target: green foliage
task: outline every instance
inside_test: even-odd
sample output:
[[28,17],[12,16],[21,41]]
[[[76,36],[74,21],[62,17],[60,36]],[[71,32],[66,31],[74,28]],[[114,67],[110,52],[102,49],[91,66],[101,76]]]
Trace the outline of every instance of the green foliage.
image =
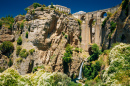
[[84,65],[83,72],[84,75],[88,80],[93,79],[97,76],[99,71],[100,71],[101,65],[102,64],[98,61],[94,64],[90,64],[90,66],[88,65]]
[[63,35],[65,35],[65,32],[62,32]]
[[2,21],[0,21],[0,29],[2,26]]
[[52,2],[50,8],[54,8],[53,4]]
[[105,27],[106,23],[106,22],[108,19],[106,17],[102,24],[102,27]]
[[68,35],[65,35],[66,40],[68,37]]
[[20,55],[19,54],[22,48],[20,47],[22,46],[17,46],[16,55]]
[[35,53],[35,49],[30,49],[29,51],[32,56],[34,51]]
[[106,55],[109,55],[110,51],[111,50],[105,50],[102,52]]
[[17,40],[17,44],[20,45],[22,44],[22,40],[21,35]]
[[116,26],[116,22],[115,24],[112,20],[110,24],[112,26],[110,27],[111,33],[115,30]]
[[79,36],[80,42],[82,40],[82,36]]
[[75,48],[75,51],[79,53],[80,51],[82,54],[82,49],[78,48]]
[[83,22],[79,19],[77,19],[79,25],[83,24],[81,23]]
[[45,10],[43,9],[45,8],[41,7],[41,11]]
[[107,21],[112,15],[112,13],[111,12],[107,12],[107,19],[106,17],[102,23],[102,27],[105,27]]
[[3,53],[8,53],[13,52],[14,48],[14,46],[12,42],[8,41],[4,41],[0,46],[0,51]]
[[46,7],[45,3],[44,5],[43,3],[43,7]]
[[38,3],[33,3],[33,6],[35,10],[37,7],[41,7],[42,6]]
[[20,25],[20,29],[23,30],[24,26],[24,25],[23,21]]
[[28,38],[28,32],[26,32],[26,38]]
[[21,58],[17,58],[16,61],[18,64],[22,62],[23,60],[23,58],[19,57]]
[[11,67],[13,65],[13,61],[10,59],[9,58],[8,66]]
[[107,16],[109,19],[112,15],[112,13],[111,12],[107,12]]
[[12,25],[12,23],[10,24],[9,25],[8,29],[12,30],[13,23]]
[[68,44],[66,48],[66,52],[64,54],[63,60],[67,63],[69,63],[71,61],[72,53],[73,55],[72,48],[69,44]]
[[19,57],[26,58],[28,55],[28,51],[27,53],[26,49],[22,49],[24,50],[21,50],[19,55],[21,56]]
[[28,12],[30,9],[28,8],[23,9]]
[[34,67],[33,69],[33,73],[36,72],[38,67]]
[[82,84],[73,82],[74,81],[71,81],[68,86],[82,86]]
[[21,75],[16,70],[12,68],[10,68],[4,71],[4,72],[0,74],[0,86],[69,86],[67,85],[71,82],[71,78],[69,78],[66,74],[53,72],[54,73],[45,72],[43,69],[31,74]]
[[93,44],[92,47],[92,53],[93,53],[88,59],[89,61],[93,61],[97,59],[98,59],[98,58],[101,53],[101,50],[100,52],[99,48],[97,44]]

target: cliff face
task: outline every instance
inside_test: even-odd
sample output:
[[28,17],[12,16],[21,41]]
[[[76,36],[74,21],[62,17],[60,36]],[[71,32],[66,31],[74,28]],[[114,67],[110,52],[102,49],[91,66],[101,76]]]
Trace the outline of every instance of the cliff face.
[[[62,57],[64,56],[66,45],[69,44],[75,48],[80,48],[80,40],[79,38],[80,34],[80,30],[78,22],[76,19],[69,15],[67,15],[60,13],[56,10],[52,9],[44,9],[44,11],[41,11],[41,8],[39,7],[34,10],[29,12],[24,16],[19,15],[14,18],[15,23],[13,25],[13,29],[11,34],[13,34],[14,38],[15,41],[13,42],[14,46],[13,59],[13,67],[17,69],[20,74],[24,74],[32,72],[33,68],[35,67],[44,65],[45,69],[46,70],[52,72],[56,71],[57,72],[63,72],[67,70],[64,70],[63,61]],[[80,65],[82,61],[82,58],[80,58],[80,54],[74,50],[73,51],[71,64],[70,62],[68,66],[68,70],[66,73],[70,76],[74,75],[77,76]],[[19,37],[20,35],[22,39],[22,45],[20,45],[22,48],[27,50],[28,53],[30,49],[34,49],[35,51],[32,55],[30,54],[25,58],[23,58],[21,59],[20,55],[16,55],[17,47],[18,46],[19,46],[16,41]],[[27,39],[26,35],[28,31],[28,37]],[[23,22],[23,28],[21,25]]]
[[[112,43],[121,42],[126,43],[130,43],[130,38],[129,40],[130,34],[130,24],[129,26],[130,20],[130,2],[127,0],[125,0],[129,2],[128,5],[125,5],[126,6],[124,9],[123,6],[123,1],[117,12],[114,12],[116,13],[112,15],[106,23],[105,28],[103,28],[104,30],[105,37],[104,35],[103,39],[103,48],[105,49],[110,48],[110,47]],[[112,21],[116,23],[116,27],[112,34],[111,34],[111,30],[110,31],[111,26],[110,22],[111,24]],[[127,7],[128,6],[128,9],[126,9]],[[111,35],[111,36],[110,38],[110,33]]]

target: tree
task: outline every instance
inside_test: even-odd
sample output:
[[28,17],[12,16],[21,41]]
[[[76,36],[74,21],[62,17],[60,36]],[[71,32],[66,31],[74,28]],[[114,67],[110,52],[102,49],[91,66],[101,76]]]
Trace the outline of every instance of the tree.
[[53,3],[51,3],[51,7],[49,8],[54,8]]
[[69,44],[68,44],[66,48],[66,52],[64,54],[63,60],[67,63],[69,63],[71,61],[72,53],[73,55],[72,48]]
[[42,6],[38,3],[33,3],[33,6],[35,10],[37,7],[41,7]]
[[28,8],[23,9],[28,12],[28,10],[31,10]]
[[12,42],[8,41],[4,41],[0,46],[0,49],[2,53],[9,53],[13,51],[14,50],[14,46]]

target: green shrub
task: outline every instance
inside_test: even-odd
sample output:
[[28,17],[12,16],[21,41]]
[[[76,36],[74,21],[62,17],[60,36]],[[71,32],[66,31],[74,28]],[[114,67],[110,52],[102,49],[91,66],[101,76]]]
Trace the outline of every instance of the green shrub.
[[20,29],[23,30],[24,26],[24,25],[23,21],[20,25]]
[[77,19],[79,25],[83,24],[81,23],[83,22],[79,19]]
[[63,61],[67,63],[68,63],[72,60],[71,59],[73,52],[72,51],[72,47],[68,44],[66,48],[66,52],[64,54]]
[[2,26],[2,21],[0,21],[0,29]]
[[28,8],[23,9],[28,12],[30,9]]
[[80,41],[83,39],[81,38],[83,37],[79,36]]
[[28,51],[30,52],[30,53],[32,56],[34,51],[35,53],[35,49],[32,49]]
[[65,35],[65,32],[62,32],[63,35]]
[[22,40],[21,35],[17,40],[17,44],[20,45],[22,44]]
[[75,48],[75,51],[79,53],[80,51],[80,49],[79,48]]
[[26,49],[22,49],[24,50],[21,50],[19,55],[21,56],[19,57],[26,58],[28,55],[28,51],[27,53]]
[[28,38],[28,32],[26,32],[26,38]]
[[107,16],[109,19],[112,15],[112,13],[111,12],[107,12]]
[[112,26],[110,27],[111,33],[113,33],[113,31],[114,31],[116,27],[116,22],[115,24],[112,20],[110,24]]
[[110,51],[111,50],[105,50],[102,52],[106,55],[109,55]]
[[17,58],[16,61],[18,64],[22,62],[23,60],[23,58],[19,57],[21,58]]
[[93,61],[98,59],[98,58],[101,53],[101,50],[100,52],[99,48],[97,44],[93,44],[92,47],[92,54],[88,59],[89,61]]
[[53,4],[52,2],[50,8],[54,8]]
[[107,19],[106,17],[102,23],[102,27],[105,27]]
[[68,85],[69,86],[82,86],[82,84],[73,82],[72,80]]
[[8,28],[8,29],[12,30],[12,28],[13,24],[11,23]]
[[13,62],[10,58],[9,61],[8,65],[10,68],[13,64]]
[[33,6],[35,10],[37,7],[41,7],[42,6],[38,3],[33,3]]
[[97,76],[99,71],[100,71],[101,67],[101,64],[98,60],[95,64],[85,65],[84,64],[83,73],[84,75],[88,80],[93,79]]
[[45,3],[44,5],[43,3],[43,7],[46,7]]
[[68,37],[68,35],[65,35],[66,40]]
[[43,9],[45,8],[41,7],[41,11],[45,10]]
[[19,54],[22,48],[20,47],[22,46],[17,46],[16,55],[20,55]]
[[13,52],[14,48],[14,46],[12,42],[8,41],[5,41],[0,45],[0,49],[2,53],[8,53]]
[[37,71],[37,67],[34,67],[33,69],[33,73]]

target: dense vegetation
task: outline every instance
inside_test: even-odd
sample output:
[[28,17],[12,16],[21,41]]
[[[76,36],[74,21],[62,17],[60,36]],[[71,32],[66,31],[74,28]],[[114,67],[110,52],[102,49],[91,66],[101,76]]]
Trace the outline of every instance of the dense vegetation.
[[37,7],[41,7],[42,6],[38,3],[33,3],[33,6],[35,10]]
[[9,16],[3,17],[1,18],[0,23],[0,27],[1,29],[2,25],[6,25],[4,26],[6,27],[11,30],[12,30],[12,26],[14,22],[14,20],[13,16],[7,15]]
[[129,0],[123,0],[122,3],[122,9],[125,9],[125,13],[127,17],[128,15],[128,8]]
[[0,86],[19,86],[17,85],[24,86],[74,86],[71,84],[75,84],[76,83],[72,83],[70,78],[66,75],[61,73],[54,73],[56,72],[52,73],[48,73],[43,70],[40,70],[34,73],[26,75],[21,75],[15,70],[10,68],[8,69],[2,73],[0,75]]
[[92,54],[88,59],[89,61],[93,61],[97,60],[100,54],[101,54],[101,50],[100,52],[99,48],[97,44],[93,44],[91,48],[92,50],[91,49],[92,53]]
[[106,17],[102,23],[102,27],[104,28],[108,19],[112,16],[112,13],[108,12],[107,13],[107,19]]
[[88,65],[85,65],[84,68],[84,72],[83,70],[84,75],[87,79],[88,80],[93,79],[97,76],[99,71],[100,71],[101,65],[102,64],[98,61],[97,60],[95,64],[90,63],[92,64]]
[[71,45],[68,44],[66,48],[66,52],[64,54],[63,60],[67,63],[69,63],[71,60],[72,54],[73,54]]
[[3,53],[9,53],[13,52],[14,48],[14,46],[12,42],[8,41],[4,41],[0,46],[0,51]]

